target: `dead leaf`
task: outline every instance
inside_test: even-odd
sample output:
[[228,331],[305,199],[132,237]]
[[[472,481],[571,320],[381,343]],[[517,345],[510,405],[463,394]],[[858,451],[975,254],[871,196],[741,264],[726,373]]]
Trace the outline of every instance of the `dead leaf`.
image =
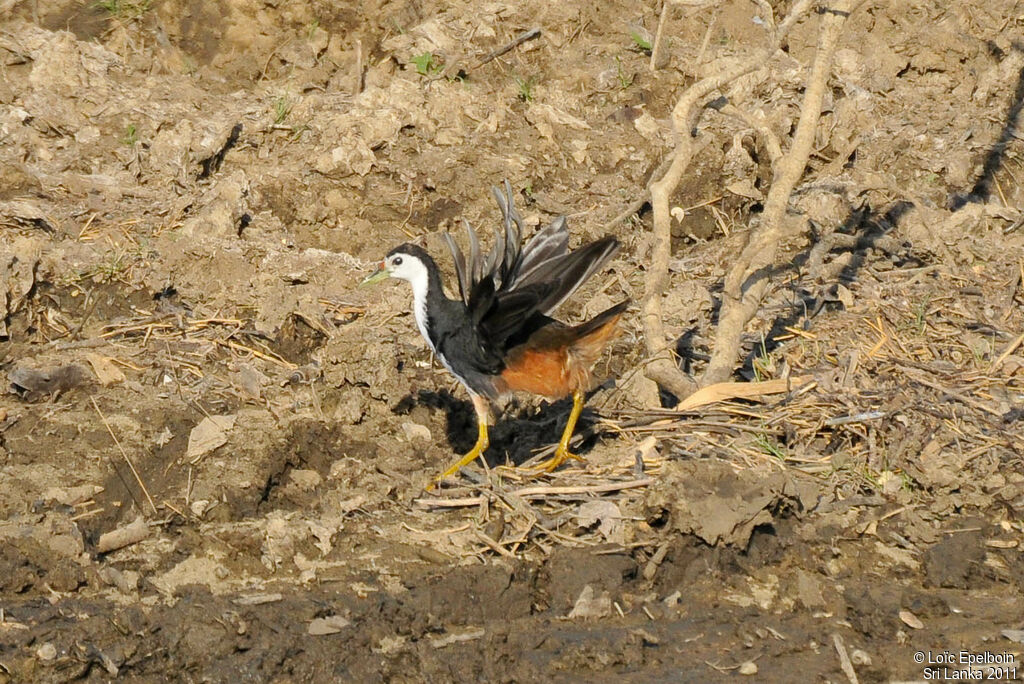
[[924,624],[918,617],[908,610],[899,610],[899,617],[902,622],[913,629],[924,629]]
[[752,180],[748,178],[744,178],[729,185],[724,188],[731,193],[739,196],[758,201],[763,200],[764,196],[753,184]]
[[436,649],[443,648],[451,644],[467,642],[481,638],[485,635],[485,629],[477,627],[471,627],[459,632],[451,632],[447,633],[443,636],[436,638],[430,640],[431,646]]
[[327,616],[328,617],[317,618],[311,621],[308,626],[307,631],[308,635],[317,636],[328,635],[337,633],[351,624],[349,620],[342,616],[337,615]]
[[605,500],[595,500],[581,504],[576,515],[578,525],[582,528],[589,528],[598,523],[598,531],[611,543],[622,543],[623,537],[622,515],[618,506],[613,502]]
[[111,358],[95,353],[89,353],[86,357],[89,362],[101,385],[105,387],[117,383],[122,382],[126,379],[124,374],[113,362]]
[[852,293],[849,289],[842,285],[837,285],[836,291],[836,295],[839,300],[847,310],[851,309],[854,303],[854,298]]
[[696,535],[710,545],[722,543],[746,548],[755,527],[773,522],[772,512],[784,503],[807,510],[815,506],[820,496],[820,487],[809,479],[779,472],[766,475],[748,470],[736,472],[727,464],[712,464],[701,462],[677,462],[659,472],[659,479],[665,487],[651,492],[648,505],[655,508],[661,507],[670,512],[671,525],[681,533]]
[[1024,644],[1024,630],[1016,630],[1008,629],[1002,631],[1001,635],[1010,640],[1019,643]]
[[584,587],[576,601],[573,608],[567,617],[572,618],[601,618],[610,615],[612,610],[612,604],[610,596],[604,591],[600,597],[595,597],[595,593],[593,587],[589,584]]
[[201,458],[227,442],[228,438],[227,432],[232,429],[237,419],[236,415],[206,416],[190,433],[186,456],[190,463],[194,464]]
[[783,393],[797,388],[813,380],[812,376],[800,376],[753,383],[743,382],[727,382],[710,385],[699,390],[675,407],[677,411],[688,411],[703,406],[735,398],[756,399],[767,395]]

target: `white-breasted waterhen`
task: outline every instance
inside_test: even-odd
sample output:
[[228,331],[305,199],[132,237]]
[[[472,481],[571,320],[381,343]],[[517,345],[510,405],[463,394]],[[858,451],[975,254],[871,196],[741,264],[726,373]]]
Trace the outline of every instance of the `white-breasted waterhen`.
[[540,467],[549,473],[570,457],[580,459],[569,451],[569,443],[584,403],[584,393],[591,385],[591,368],[614,333],[628,301],[621,302],[580,325],[568,326],[548,316],[618,251],[618,241],[611,235],[569,252],[566,218],[558,218],[521,245],[523,222],[514,205],[511,185],[506,180],[504,193],[497,187],[491,189],[505,219],[488,254],[482,255],[475,231],[465,222],[469,243],[469,256],[464,255],[449,233],[445,235],[457,272],[460,299],[450,299],[444,294],[439,268],[423,248],[409,242],[393,249],[363,284],[391,277],[409,281],[413,290],[415,319],[423,337],[443,365],[468,389],[479,421],[476,446],[438,477],[439,481],[481,456],[488,447],[489,401],[512,391],[523,391],[555,399],[572,395],[574,405],[554,456]]

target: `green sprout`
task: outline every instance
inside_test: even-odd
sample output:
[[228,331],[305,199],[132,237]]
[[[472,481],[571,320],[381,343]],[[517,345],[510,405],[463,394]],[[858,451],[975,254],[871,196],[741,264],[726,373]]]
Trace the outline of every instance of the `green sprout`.
[[625,74],[620,57],[617,54],[615,57],[617,73],[617,77],[619,81],[621,89],[625,90],[633,84],[634,80],[634,76]]
[[288,98],[283,95],[275,99],[274,104],[275,124],[281,124],[286,119],[292,108],[292,104]]
[[152,0],[97,0],[96,6],[108,12],[113,16],[124,19],[139,19],[149,8]]
[[754,443],[764,452],[782,461],[786,461],[786,453],[785,448],[780,445],[764,433],[759,433],[754,438]]
[[532,76],[524,80],[516,75],[515,80],[519,91],[518,96],[521,101],[526,102],[532,102],[534,98],[533,88],[536,83],[536,79]]
[[652,44],[649,39],[637,30],[631,30],[630,35],[636,48],[645,52],[650,52],[652,49]]
[[124,133],[120,140],[121,143],[132,148],[138,141],[137,130],[135,124],[129,124],[125,129]]
[[412,57],[412,62],[416,67],[417,73],[424,76],[432,76],[438,73],[442,70],[442,66],[433,53],[429,52],[426,52]]

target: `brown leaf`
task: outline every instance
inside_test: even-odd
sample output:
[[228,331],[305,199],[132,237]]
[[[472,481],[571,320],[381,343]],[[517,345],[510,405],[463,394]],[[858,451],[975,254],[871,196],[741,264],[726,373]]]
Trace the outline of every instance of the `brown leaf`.
[[899,610],[899,617],[902,622],[913,629],[924,629],[924,624],[918,617],[908,610]]
[[676,407],[676,411],[688,411],[702,406],[736,398],[755,399],[768,395],[788,392],[813,380],[812,376],[800,376],[753,383],[743,382],[727,382],[710,385],[701,389],[690,396]]
[[95,353],[89,353],[86,357],[99,381],[104,386],[108,386],[113,384],[122,382],[126,379],[124,374],[113,362],[112,358]]
[[203,456],[213,451],[228,441],[227,432],[233,428],[236,419],[236,415],[222,415],[220,416],[207,416],[191,431],[186,455],[190,463],[195,463]]

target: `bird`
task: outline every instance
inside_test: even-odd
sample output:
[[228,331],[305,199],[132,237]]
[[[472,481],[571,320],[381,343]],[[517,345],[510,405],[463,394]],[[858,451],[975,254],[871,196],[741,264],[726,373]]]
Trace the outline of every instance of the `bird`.
[[475,446],[436,478],[437,483],[483,455],[489,446],[488,427],[491,402],[518,390],[555,400],[572,395],[573,405],[554,455],[539,466],[538,473],[553,471],[568,459],[584,460],[569,450],[571,438],[584,405],[584,394],[592,385],[592,367],[618,330],[619,322],[630,302],[626,299],[578,325],[566,325],[550,315],[584,283],[612,259],[621,246],[615,236],[607,236],[570,251],[566,217],[556,218],[522,245],[523,221],[515,206],[511,184],[506,180],[503,189],[491,187],[504,221],[495,230],[494,244],[486,255],[481,251],[479,238],[469,222],[464,221],[470,251],[465,255],[449,232],[443,234],[455,265],[459,297],[451,298],[445,295],[441,272],[433,258],[418,244],[406,243],[392,249],[362,284],[369,284],[392,278],[408,281],[412,287],[414,320],[436,359],[468,390],[476,413],[478,434]]

